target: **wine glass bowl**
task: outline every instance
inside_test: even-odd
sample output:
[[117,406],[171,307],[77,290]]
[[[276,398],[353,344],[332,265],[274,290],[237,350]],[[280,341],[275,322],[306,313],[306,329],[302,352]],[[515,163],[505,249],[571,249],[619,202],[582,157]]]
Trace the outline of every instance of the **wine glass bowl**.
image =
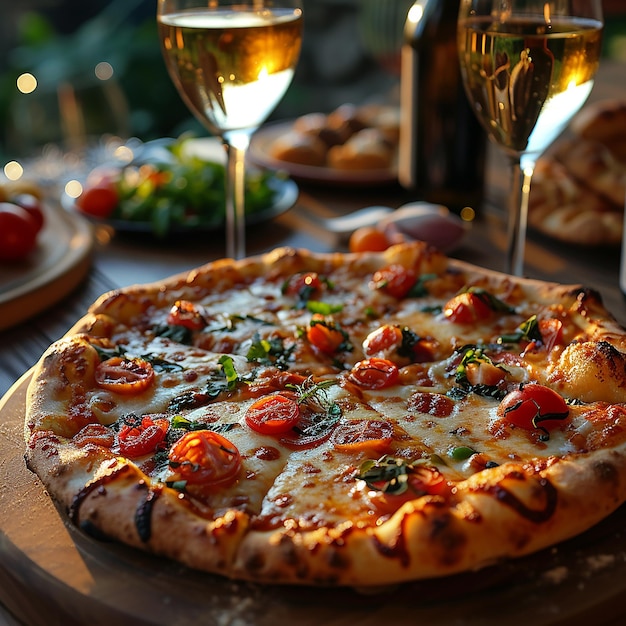
[[507,260],[507,271],[520,276],[523,272],[523,260],[526,235],[526,218],[532,173],[538,157],[556,138],[580,109],[591,92],[600,57],[603,26],[601,0],[509,0],[501,2],[490,0],[461,0],[458,24],[458,44],[463,80],[469,100],[491,140],[497,144],[511,160],[513,171],[513,190],[510,209]]
[[283,96],[292,81],[300,52],[302,36],[302,13],[300,0],[160,0],[156,11],[161,47],[169,73],[179,93],[189,109],[208,131],[222,139],[228,155],[226,171],[226,233],[227,255],[237,259],[245,256],[245,213],[244,202],[245,156],[252,133],[262,124]]

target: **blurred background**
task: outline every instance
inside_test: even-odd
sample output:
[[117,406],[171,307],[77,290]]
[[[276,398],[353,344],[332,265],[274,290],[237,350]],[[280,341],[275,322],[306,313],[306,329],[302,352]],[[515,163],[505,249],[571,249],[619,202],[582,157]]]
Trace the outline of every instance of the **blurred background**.
[[[175,137],[188,130],[202,136],[205,132],[191,116],[176,92],[167,74],[160,52],[155,23],[156,0],[22,0],[10,3],[3,1],[0,10],[0,167],[10,159],[33,156],[47,144],[62,145],[69,150],[88,136],[115,135],[123,138],[137,137],[145,141],[160,137]],[[293,85],[273,115],[273,119],[291,118],[312,111],[328,112],[347,101],[357,104],[370,100],[391,100],[396,96],[399,76],[398,55],[405,15],[413,0],[304,0],[305,34],[302,54]],[[626,0],[604,0],[606,20],[604,56],[626,60]]]

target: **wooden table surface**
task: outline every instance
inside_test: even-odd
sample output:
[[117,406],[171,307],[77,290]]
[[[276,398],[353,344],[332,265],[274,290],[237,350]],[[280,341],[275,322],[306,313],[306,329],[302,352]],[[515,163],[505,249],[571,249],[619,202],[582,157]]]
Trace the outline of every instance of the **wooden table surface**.
[[[101,294],[117,287],[153,281],[194,268],[224,255],[223,233],[215,233],[160,242],[148,237],[126,236],[98,227],[90,269],[81,284],[58,303],[32,318],[24,311],[26,321],[0,333],[0,398],[36,362],[45,348],[65,333],[86,311],[89,305]],[[395,185],[375,187],[329,187],[300,184],[300,197],[292,209],[270,222],[248,230],[247,254],[260,253],[279,246],[300,247],[322,252],[345,249],[346,243],[322,228],[315,218],[346,214],[361,207],[380,204],[396,207],[415,198]],[[567,283],[582,283],[599,290],[609,310],[626,326],[626,306],[618,285],[620,258],[620,249],[585,249],[564,245],[530,232],[527,245],[525,274],[530,277]],[[489,202],[476,220],[468,237],[451,255],[487,268],[502,269],[504,262],[504,210],[500,207],[508,181],[507,173],[501,166],[503,160],[496,151],[490,157],[488,175]],[[626,64],[606,63],[601,67],[591,100],[626,96]],[[11,580],[11,572],[4,571],[0,557],[0,580]],[[4,527],[0,527],[0,549],[2,545]],[[13,580],[17,590],[20,581]],[[0,601],[6,598],[0,592]],[[0,625],[3,617],[0,610]]]

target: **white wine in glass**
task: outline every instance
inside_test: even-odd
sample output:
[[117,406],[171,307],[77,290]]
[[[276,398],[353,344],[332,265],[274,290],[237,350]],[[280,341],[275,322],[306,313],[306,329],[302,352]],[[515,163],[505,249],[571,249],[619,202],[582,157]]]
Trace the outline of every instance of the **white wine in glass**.
[[516,275],[523,274],[528,204],[531,180],[536,160],[564,129],[589,96],[600,59],[603,24],[601,0],[461,0],[458,24],[458,45],[463,79],[470,103],[489,136],[508,156],[513,168],[513,186],[509,215],[507,260],[506,271]]
[[211,133],[221,138],[227,151],[226,181],[226,255],[237,259],[245,256],[245,157],[251,135],[266,119],[284,95],[293,77],[300,53],[302,37],[302,13],[300,0],[158,0],[157,17],[161,46],[170,76],[189,109]]

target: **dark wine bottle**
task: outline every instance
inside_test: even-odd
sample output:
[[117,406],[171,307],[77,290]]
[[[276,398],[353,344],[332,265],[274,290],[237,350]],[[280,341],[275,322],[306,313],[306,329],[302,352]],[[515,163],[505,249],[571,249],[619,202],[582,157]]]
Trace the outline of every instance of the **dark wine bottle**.
[[399,182],[405,188],[416,194],[416,199],[444,205],[471,220],[478,211],[483,199],[486,146],[486,135],[470,107],[463,86],[457,49],[456,26],[460,0],[417,0],[410,9],[407,17],[401,56],[401,126],[399,150]]

